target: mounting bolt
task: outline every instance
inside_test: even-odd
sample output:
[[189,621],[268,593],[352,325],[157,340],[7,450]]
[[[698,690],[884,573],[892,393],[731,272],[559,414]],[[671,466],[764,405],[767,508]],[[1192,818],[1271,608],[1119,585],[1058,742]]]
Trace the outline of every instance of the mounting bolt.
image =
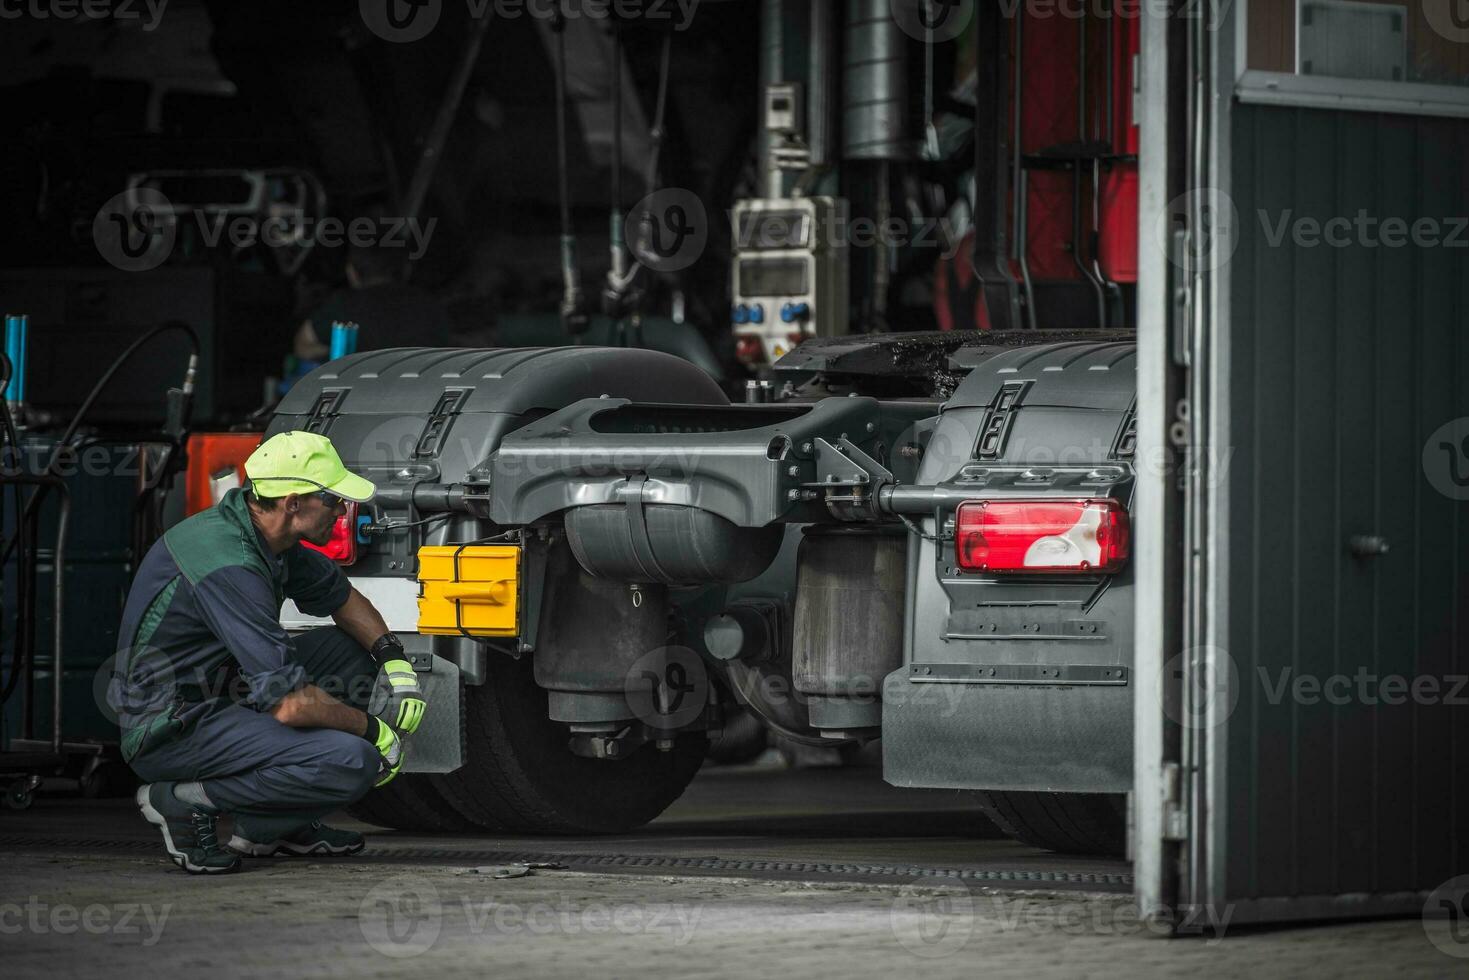
[[808,441],[801,444],[801,452],[807,454],[811,453],[813,450],[813,442]]
[[871,433],[875,432],[877,427],[875,422],[868,422],[865,427],[867,432]]
[[788,469],[788,475],[791,477],[798,477],[800,473],[800,469],[798,465],[791,465]]
[[674,748],[675,740],[670,737],[664,737],[656,739],[655,745],[659,752],[669,752]]

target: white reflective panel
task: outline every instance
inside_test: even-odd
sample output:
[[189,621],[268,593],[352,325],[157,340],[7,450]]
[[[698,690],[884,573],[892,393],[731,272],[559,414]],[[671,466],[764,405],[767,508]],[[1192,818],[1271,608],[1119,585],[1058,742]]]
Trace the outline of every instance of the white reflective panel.
[[[353,586],[366,597],[383,616],[390,630],[399,633],[416,633],[418,618],[418,583],[414,579],[349,577]],[[288,630],[308,629],[332,624],[330,617],[312,617],[301,612],[289,598],[281,609],[280,622]]]

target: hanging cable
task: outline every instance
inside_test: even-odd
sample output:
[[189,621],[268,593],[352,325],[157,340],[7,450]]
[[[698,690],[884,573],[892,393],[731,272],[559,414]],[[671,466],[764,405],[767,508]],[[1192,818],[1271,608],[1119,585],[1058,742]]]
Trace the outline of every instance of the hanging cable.
[[563,283],[563,295],[560,312],[567,333],[575,335],[585,331],[586,322],[576,257],[576,246],[572,223],[568,153],[567,114],[567,76],[565,34],[566,25],[563,15],[558,11],[551,27],[556,39],[555,93],[557,136],[557,156],[560,223],[560,254]]
[[451,518],[453,514],[448,512],[433,515],[416,521],[388,521],[364,524],[361,529],[363,533],[370,535],[423,526]]
[[[59,459],[94,403],[117,373],[139,349],[154,338],[168,332],[179,331],[187,335],[191,344],[191,353],[184,383],[185,393],[192,395],[197,370],[200,346],[196,332],[186,324],[174,321],[151,329],[135,340],[115,359],[84,399],[55,445],[50,457],[42,470],[42,475],[50,475]],[[44,486],[31,493],[23,514],[18,516],[17,523],[18,530],[28,520],[46,491]],[[0,565],[9,560],[17,540],[14,534],[7,543],[4,552],[0,557]]]
[[603,312],[610,316],[618,316],[628,289],[637,270],[629,271],[629,257],[626,245],[624,184],[623,93],[622,77],[623,61],[621,26],[615,20],[612,27],[611,77],[613,150],[611,164],[611,196],[609,222],[609,265],[602,295]]
[[914,534],[924,540],[935,543],[941,543],[943,539],[927,532],[905,515],[898,515],[903,524]]
[[[644,175],[644,196],[651,196],[659,187],[659,165],[662,145],[665,137],[665,120],[671,61],[671,34],[665,34],[661,51],[659,75],[655,100],[655,110],[649,133],[650,148],[648,165]],[[651,233],[651,228],[644,213],[637,228],[638,241],[643,254],[652,249],[648,237]],[[641,263],[635,262],[625,277],[626,285],[630,283],[641,268]]]
[[671,60],[671,34],[664,34],[660,63],[660,68],[654,115],[650,132],[650,147],[649,163],[645,181],[646,193],[650,194],[658,189],[658,170],[662,146],[665,136],[665,119]]

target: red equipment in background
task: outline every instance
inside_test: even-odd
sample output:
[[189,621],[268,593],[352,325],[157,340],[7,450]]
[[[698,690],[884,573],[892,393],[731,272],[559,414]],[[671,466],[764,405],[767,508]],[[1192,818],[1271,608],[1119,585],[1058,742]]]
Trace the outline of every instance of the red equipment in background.
[[185,480],[186,492],[186,515],[195,514],[214,505],[211,478],[232,468],[242,484],[245,478],[244,463],[261,442],[262,433],[213,433],[203,432],[190,434],[187,445],[188,461]]
[[1134,90],[1137,56],[1140,50],[1140,17],[1114,16],[1109,26],[1108,42],[1113,48],[1113,131],[1110,136],[1115,152],[1128,158],[1117,161],[1103,171],[1100,189],[1098,259],[1105,274],[1115,282],[1136,283],[1138,264],[1139,175],[1137,158],[1140,142],[1138,122],[1134,117]]
[[[1138,173],[1139,130],[1134,112],[1136,72],[1140,41],[1141,0],[1098,0],[1092,3],[1033,9],[1023,5],[1010,23],[1009,141],[1015,141],[1018,116],[1018,148],[1012,145],[1007,213],[1002,215],[1008,235],[1009,269],[1022,290],[1026,326],[1064,328],[1126,326],[1128,307],[1121,288],[1137,282],[1139,232]],[[985,299],[973,269],[974,234],[969,232],[955,255],[939,261],[935,269],[934,310],[940,329],[990,329]]]

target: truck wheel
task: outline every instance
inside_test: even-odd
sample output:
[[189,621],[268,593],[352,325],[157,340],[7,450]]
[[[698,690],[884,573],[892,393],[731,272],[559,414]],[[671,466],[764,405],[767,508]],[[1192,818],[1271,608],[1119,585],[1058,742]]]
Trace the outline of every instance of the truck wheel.
[[977,794],[981,809],[1003,832],[1016,839],[1039,848],[1065,853],[1117,857],[1124,857],[1126,848],[1126,794],[1094,794],[1008,791],[1004,792],[981,792]]
[[466,818],[482,829],[527,834],[577,834],[618,833],[637,828],[658,816],[679,797],[698,770],[709,742],[702,733],[681,733],[667,753],[648,743],[620,761],[588,759],[570,753],[568,727],[549,718],[547,692],[534,682],[531,656],[516,660],[505,654],[490,654],[486,664],[487,677],[482,685],[464,687],[463,708],[466,732],[466,764],[453,773],[430,775],[430,783]]
[[402,773],[389,784],[374,790],[347,810],[354,818],[385,828],[413,832],[463,832],[475,829],[473,824],[461,816],[430,783],[427,775],[422,773]]

